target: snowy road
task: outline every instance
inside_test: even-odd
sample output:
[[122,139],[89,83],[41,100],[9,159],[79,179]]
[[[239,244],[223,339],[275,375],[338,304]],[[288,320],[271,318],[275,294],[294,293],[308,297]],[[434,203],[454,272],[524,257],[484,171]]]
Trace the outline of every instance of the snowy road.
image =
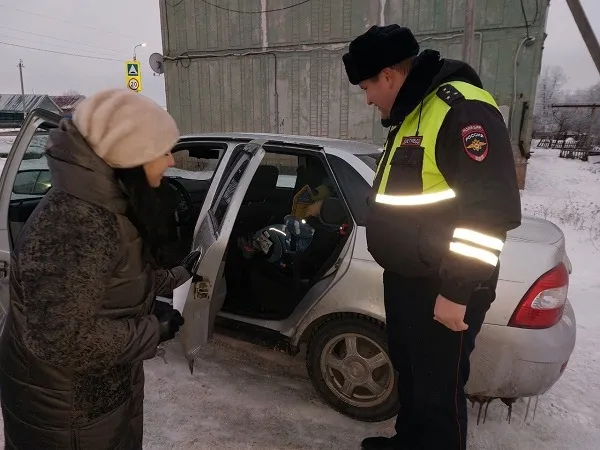
[[[351,420],[333,411],[316,396],[304,369],[302,354],[293,357],[219,335],[204,351],[192,376],[175,343],[169,346],[166,365],[160,358],[146,363],[146,391],[145,448],[153,450],[175,449],[358,449],[361,438],[373,434],[392,435],[394,422],[367,424]],[[600,166],[594,173],[590,164],[577,161],[560,159],[553,150],[536,150],[529,167],[527,186],[523,194],[524,210],[549,219],[559,224],[566,234],[568,252],[573,264],[570,292],[578,323],[578,338],[574,354],[563,376],[547,395],[540,398],[535,420],[531,412],[525,422],[526,402],[515,404],[511,424],[506,421],[507,408],[499,402],[491,403],[486,422],[476,426],[477,408],[470,409],[469,449],[598,449],[600,440],[600,336],[600,218]]]

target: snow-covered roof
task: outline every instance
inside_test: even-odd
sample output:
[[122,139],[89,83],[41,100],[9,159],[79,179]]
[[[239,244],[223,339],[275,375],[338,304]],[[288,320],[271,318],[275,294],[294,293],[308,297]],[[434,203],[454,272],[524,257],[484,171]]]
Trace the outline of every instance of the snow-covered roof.
[[28,112],[39,107],[47,100],[59,110],[61,110],[47,94],[25,94],[25,108],[23,108],[23,96],[20,94],[0,94],[0,111],[9,112]]
[[86,97],[82,95],[63,95],[61,96],[50,96],[51,100],[53,100],[56,105],[63,111],[69,111],[73,110],[76,105]]

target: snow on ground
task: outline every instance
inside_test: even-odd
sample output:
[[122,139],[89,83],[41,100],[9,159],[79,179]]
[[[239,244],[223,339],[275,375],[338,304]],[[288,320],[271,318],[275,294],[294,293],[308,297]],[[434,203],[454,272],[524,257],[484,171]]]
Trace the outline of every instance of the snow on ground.
[[[179,449],[358,449],[361,439],[370,435],[393,435],[393,421],[375,424],[357,422],[337,413],[323,403],[312,388],[304,368],[303,352],[294,357],[218,334],[196,361],[194,374],[190,374],[177,342],[167,345],[167,365],[159,358],[146,362],[145,449],[156,450],[168,448]],[[547,394],[540,397],[534,421],[532,408],[525,421],[526,402],[515,403],[511,424],[506,421],[507,408],[499,400],[490,405],[486,423],[476,424],[478,408],[469,409],[469,449],[597,449],[600,436],[600,380],[597,374],[600,367],[600,291],[600,215],[600,167],[579,161],[559,159],[556,151],[537,149],[531,159],[526,187],[522,197],[524,211],[552,220],[562,228],[566,236],[568,253],[573,265],[569,295],[577,316],[578,336],[573,356],[563,376]]]
[[565,234],[567,251],[574,268],[570,278],[569,297],[575,311],[577,323],[577,340],[575,349],[564,375],[546,395],[540,397],[535,420],[530,410],[528,420],[524,421],[526,402],[516,403],[511,425],[505,422],[507,408],[499,402],[492,403],[489,410],[487,423],[475,426],[476,415],[472,415],[470,428],[471,448],[492,449],[597,449],[600,438],[600,379],[597,374],[600,367],[600,223],[600,166],[577,160],[560,159],[556,150],[534,149],[528,170],[526,186],[521,199],[524,212],[545,218],[559,225]]

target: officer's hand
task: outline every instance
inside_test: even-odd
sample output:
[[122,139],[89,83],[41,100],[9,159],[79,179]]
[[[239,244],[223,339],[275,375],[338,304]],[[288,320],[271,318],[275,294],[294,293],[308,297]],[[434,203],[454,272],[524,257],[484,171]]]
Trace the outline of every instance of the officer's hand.
[[435,305],[434,312],[434,319],[453,331],[463,331],[469,327],[464,321],[466,306],[455,303],[438,294]]

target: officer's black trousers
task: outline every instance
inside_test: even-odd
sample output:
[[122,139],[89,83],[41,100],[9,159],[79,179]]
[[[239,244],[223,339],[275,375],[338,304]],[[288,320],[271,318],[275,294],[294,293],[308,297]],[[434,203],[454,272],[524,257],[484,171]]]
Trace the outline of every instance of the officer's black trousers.
[[407,278],[387,270],[384,274],[385,304],[390,356],[393,364],[399,375],[398,386],[401,407],[396,423],[398,449],[408,448],[444,450],[466,449],[467,425],[466,399],[464,389],[470,370],[469,357],[474,348],[475,339],[481,328],[485,315],[494,299],[497,280],[497,270],[493,279],[476,290],[468,305],[464,322],[470,326],[466,332],[454,332],[434,320],[434,306],[441,280],[437,278]]

